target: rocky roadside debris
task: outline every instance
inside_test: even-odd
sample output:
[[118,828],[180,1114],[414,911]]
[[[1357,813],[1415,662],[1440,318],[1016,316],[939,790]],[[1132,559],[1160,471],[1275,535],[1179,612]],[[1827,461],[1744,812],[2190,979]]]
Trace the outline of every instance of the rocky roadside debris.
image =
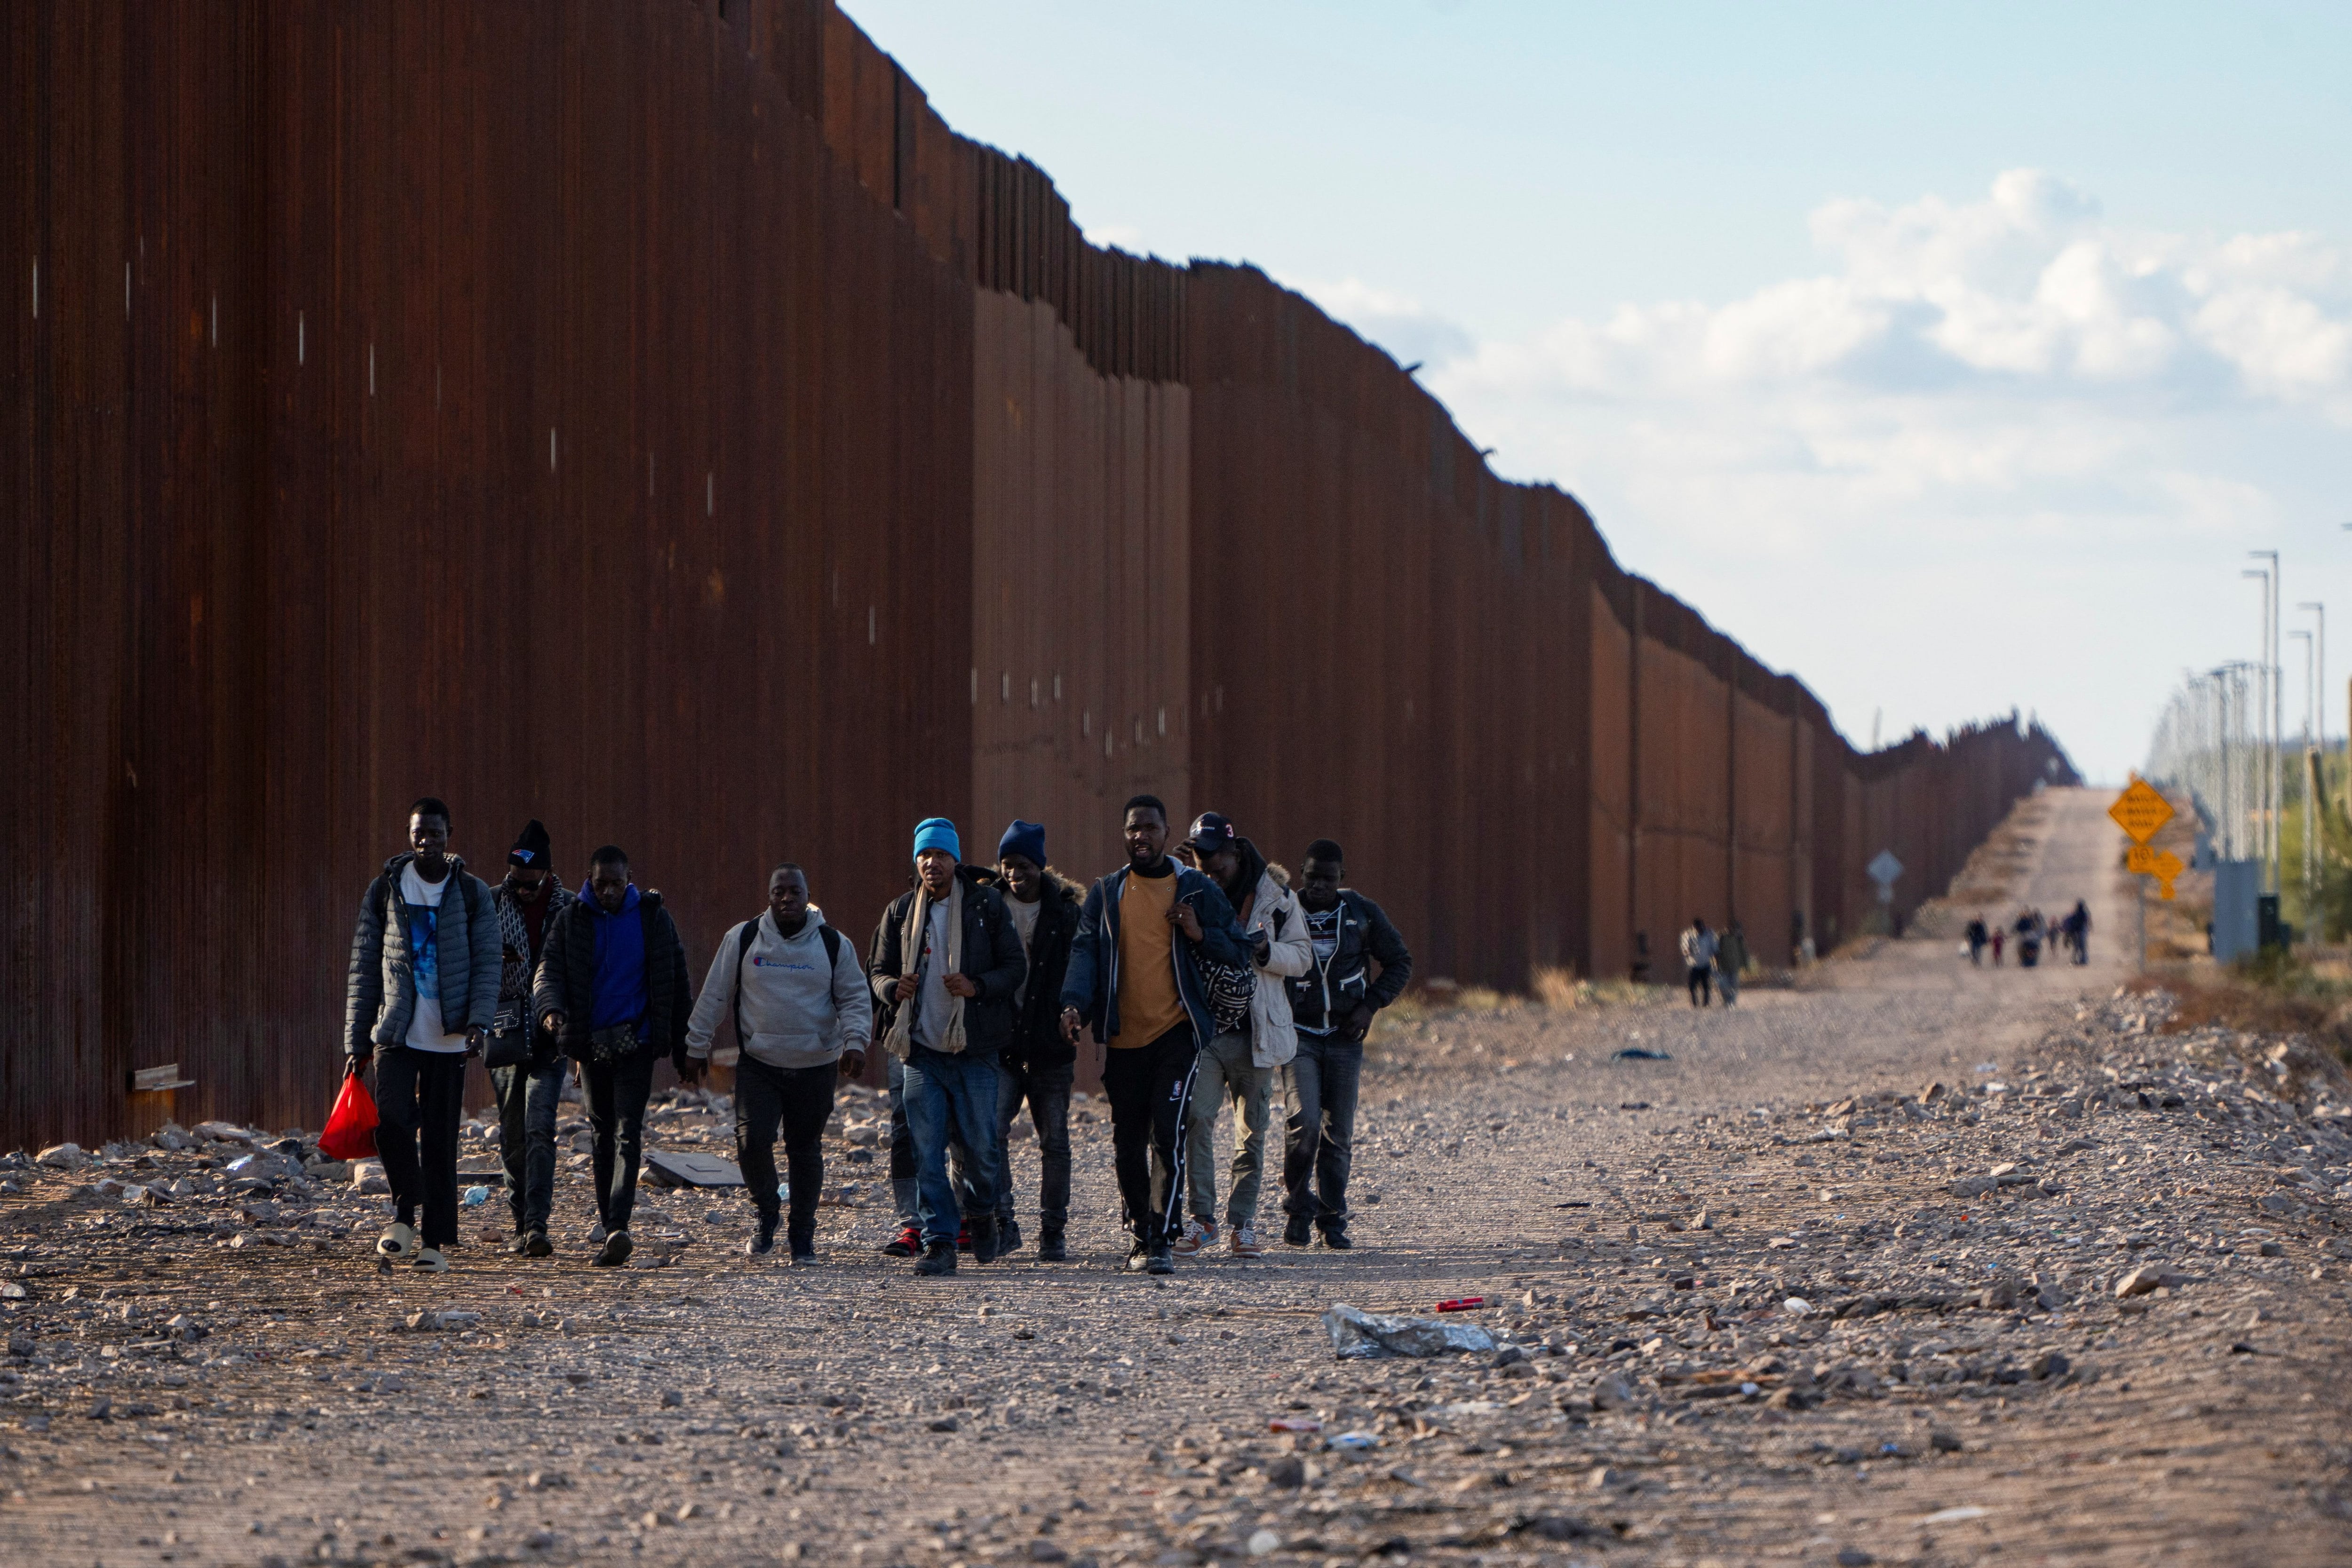
[[[1283,1433],[1194,1432],[1154,1450],[1163,1491],[1150,1518],[1088,1518],[1081,1531],[1097,1562],[1160,1562],[1276,1552],[1344,1558],[1507,1552],[1507,1560],[1633,1544],[1704,1557],[1804,1541],[1825,1561],[1962,1561],[1986,1550],[2109,1556],[2179,1539],[2179,1520],[2205,1511],[2213,1561],[2252,1560],[2226,1542],[2273,1540],[2274,1505],[2321,1536],[2352,1545],[2352,1475],[2336,1412],[2315,1406],[2346,1331],[2352,1090],[2339,1063],[2310,1042],[2204,1030],[2166,1037],[2167,998],[2118,992],[2015,1061],[1980,1064],[1967,1080],[1654,1129],[1669,1199],[1568,1223],[1552,1266],[1518,1264],[1512,1292],[1453,1322],[1490,1333],[1491,1354],[1449,1354],[1424,1337],[1394,1358],[1365,1359],[1359,1312],[1333,1307],[1331,1370],[1295,1386]],[[2035,1497],[2035,1466],[2092,1471],[2140,1501],[2120,1517]]]
[[[2306,1042],[2168,1033],[2164,999],[2119,994],[2022,1049],[1896,1090],[1697,1112],[1570,1099],[1571,1071],[1487,1080],[1368,1079],[1360,1180],[1360,1250],[1197,1261],[1162,1283],[1118,1272],[1105,1216],[1088,1212],[1090,1258],[1059,1269],[1020,1260],[921,1282],[862,1242],[887,1220],[887,1191],[824,1218],[821,1269],[764,1269],[724,1244],[744,1216],[740,1192],[648,1193],[646,1228],[678,1239],[666,1271],[588,1270],[581,1239],[534,1270],[469,1241],[446,1277],[377,1269],[366,1250],[383,1203],[309,1167],[232,1196],[223,1173],[258,1144],[187,1128],[189,1145],[11,1167],[26,1192],[0,1201],[8,1364],[0,1370],[0,1552],[50,1538],[203,1562],[1066,1563],[1798,1561],[2137,1560],[2189,1539],[2211,1561],[2312,1561],[2311,1543],[2344,1543],[2352,1488],[2331,1387],[2347,1337],[2337,1212],[2346,1149],[2342,1075]],[[846,1094],[831,1139],[835,1176],[887,1157],[880,1098]],[[725,1101],[693,1092],[664,1102],[656,1136],[667,1147],[724,1146]],[[94,1190],[117,1173],[220,1186],[152,1210]],[[1341,1357],[1325,1318],[1344,1302],[1378,1320],[1381,1355]],[[1085,1191],[1108,1191],[1103,1129],[1081,1121],[1076,1141]],[[229,1246],[265,1228],[330,1246]],[[578,1229],[576,1183],[558,1216]],[[1677,1063],[1708,1071],[1704,1040]]]

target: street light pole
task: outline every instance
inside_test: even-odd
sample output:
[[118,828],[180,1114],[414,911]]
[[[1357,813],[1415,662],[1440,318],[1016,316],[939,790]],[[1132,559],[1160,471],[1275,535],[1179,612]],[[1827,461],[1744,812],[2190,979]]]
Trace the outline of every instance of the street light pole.
[[[2255,691],[2255,723],[2252,730],[2258,749],[2254,780],[2259,803],[2255,819],[2254,850],[2263,881],[2269,879],[2273,866],[2272,836],[2275,831],[2275,815],[2272,808],[2276,759],[2270,736],[2264,733],[2272,719],[2270,690],[2273,664],[2270,656],[2273,577],[2269,569],[2247,569],[2241,577],[2260,579],[2263,583],[2262,617],[2258,643],[2261,677]],[[2252,551],[2256,558],[2273,552]],[[2274,884],[2266,891],[2276,893]]]
[[2314,810],[2315,790],[2312,713],[2315,696],[2315,649],[2313,632],[2298,629],[2289,632],[2290,638],[2303,642],[2306,666],[2306,710],[2304,718],[2304,740],[2300,786],[2304,797],[2301,865],[2302,893],[2302,915],[2307,928],[2313,919],[2316,902],[2315,818]]
[[2284,587],[2279,551],[2253,552],[2266,556],[2271,567],[2271,602],[2269,655],[2271,673],[2272,727],[2271,857],[2272,891],[2274,896],[2283,893],[2284,738],[2283,708],[2284,674],[2282,626],[2284,616]]

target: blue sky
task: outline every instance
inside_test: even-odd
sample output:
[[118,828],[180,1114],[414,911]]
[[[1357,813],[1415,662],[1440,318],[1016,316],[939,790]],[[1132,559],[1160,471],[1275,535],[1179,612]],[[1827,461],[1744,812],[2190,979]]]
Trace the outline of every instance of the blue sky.
[[[955,127],[1044,165],[1093,238],[1167,256],[1252,260],[1409,361],[1508,477],[1554,480],[1587,503],[1622,560],[1682,595],[1765,660],[1807,679],[1855,742],[1950,725],[2015,706],[2039,711],[2095,778],[2132,767],[2180,668],[2252,655],[2259,591],[2237,576],[2250,548],[2284,551],[2287,597],[2335,609],[2333,733],[2342,735],[2351,641],[2352,402],[2352,5],[1498,5],[1483,0],[1163,6],[848,0],[849,12],[912,73]],[[2289,708],[2303,703],[2301,657],[2290,647]]]

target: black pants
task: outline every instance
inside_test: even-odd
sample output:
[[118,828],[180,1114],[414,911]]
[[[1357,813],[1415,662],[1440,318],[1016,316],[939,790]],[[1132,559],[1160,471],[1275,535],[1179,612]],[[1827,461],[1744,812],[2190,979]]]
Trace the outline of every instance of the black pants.
[[1141,1048],[1108,1050],[1103,1074],[1105,1094],[1109,1103],[1113,1125],[1115,1168],[1127,1225],[1146,1246],[1171,1245],[1181,1227],[1184,1195],[1183,1132],[1196,1052],[1193,1030],[1183,1023]]
[[415,1226],[420,1204],[425,1217],[420,1235],[424,1246],[441,1248],[457,1240],[457,1153],[467,1057],[464,1052],[423,1051],[394,1045],[377,1054],[375,1095],[380,1119],[376,1140],[400,1224]]
[[516,1232],[547,1229],[551,1218],[555,1160],[554,1135],[567,1061],[551,1051],[546,1058],[489,1070],[499,1113],[501,1153],[508,1196]]
[[1709,1005],[1712,973],[1712,966],[1693,965],[1687,968],[1687,984],[1691,1004],[1695,1007]]
[[[1071,1183],[1071,1157],[1068,1133],[1068,1113],[1075,1075],[1075,1062],[1048,1067],[1001,1067],[1002,1085],[998,1107],[999,1147],[1002,1152],[1009,1141],[1009,1130],[1024,1098],[1029,1104],[1040,1152],[1041,1176],[1038,1218],[1042,1230],[1059,1233],[1066,1227]],[[998,1207],[1001,1219],[1013,1218],[1013,1195],[1008,1173],[999,1169]]]
[[1288,1068],[1288,1134],[1284,1163],[1286,1214],[1309,1220],[1327,1233],[1344,1233],[1349,1218],[1346,1194],[1352,1166],[1352,1140],[1364,1052],[1363,1041],[1333,1035],[1318,1036],[1300,1030],[1296,1054]]
[[[1001,1226],[1015,1219],[1014,1196],[1009,1170],[1009,1133],[1025,1098],[1030,1105],[1042,1163],[1038,1220],[1042,1230],[1057,1233],[1066,1228],[1071,1177],[1068,1113],[1075,1075],[1075,1062],[1034,1069],[1003,1057],[999,1062],[999,1095],[995,1113],[997,1167],[995,1208]],[[967,1161],[955,1158],[958,1197],[969,1213],[971,1197]],[[961,1156],[961,1149],[951,1147],[951,1156]]]
[[780,1208],[774,1147],[781,1126],[787,1155],[790,1193],[788,1239],[793,1249],[804,1249],[813,1243],[816,1208],[823,1184],[822,1135],[833,1109],[839,1070],[837,1061],[794,1069],[774,1067],[744,1055],[737,1065],[734,1095],[736,1151],[747,1189],[762,1219],[772,1224]]
[[608,1233],[629,1227],[642,1157],[645,1115],[656,1057],[640,1051],[615,1062],[583,1064],[593,1141],[592,1160],[601,1220]]

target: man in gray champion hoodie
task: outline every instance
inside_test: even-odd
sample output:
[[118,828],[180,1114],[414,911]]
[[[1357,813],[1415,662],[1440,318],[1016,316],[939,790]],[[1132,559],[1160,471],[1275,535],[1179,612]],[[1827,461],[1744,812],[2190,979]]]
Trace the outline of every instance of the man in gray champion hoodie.
[[810,904],[806,876],[799,866],[786,863],[770,873],[768,912],[733,927],[721,938],[688,1028],[688,1077],[699,1078],[721,1017],[732,1017],[740,1051],[734,1092],[737,1153],[748,1191],[759,1213],[759,1228],[748,1249],[755,1256],[771,1252],[781,1215],[773,1146],[782,1123],[789,1169],[790,1217],[786,1233],[793,1263],[813,1261],[815,1211],[823,1183],[822,1136],[832,1110],[836,1082],[862,1075],[872,1027],[872,1005],[859,956]]

